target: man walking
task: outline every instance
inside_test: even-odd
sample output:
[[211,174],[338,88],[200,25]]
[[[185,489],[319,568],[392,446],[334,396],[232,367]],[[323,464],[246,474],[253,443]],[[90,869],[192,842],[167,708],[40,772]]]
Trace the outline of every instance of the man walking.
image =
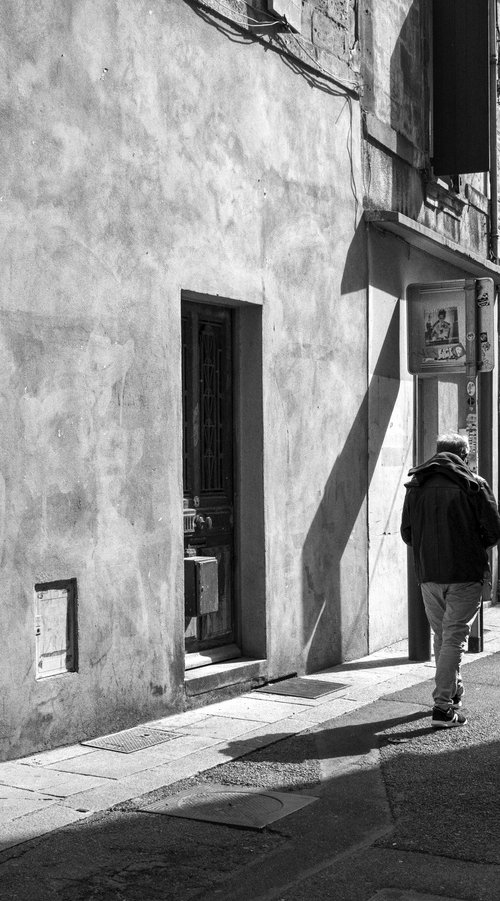
[[435,676],[434,703],[431,724],[435,728],[447,728],[466,724],[466,717],[457,711],[462,705],[463,686],[460,669],[463,653],[473,620],[480,607],[483,581],[489,567],[486,549],[500,541],[500,517],[494,496],[486,481],[472,472],[468,466],[468,442],[462,435],[451,433],[438,437],[436,454],[424,463],[410,470],[402,514],[401,533],[404,542],[412,547],[416,576],[421,588],[426,614],[434,634]]

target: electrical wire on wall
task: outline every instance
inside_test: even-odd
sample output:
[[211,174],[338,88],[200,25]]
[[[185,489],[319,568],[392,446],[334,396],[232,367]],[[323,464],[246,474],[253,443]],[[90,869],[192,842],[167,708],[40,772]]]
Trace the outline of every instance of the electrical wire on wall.
[[268,21],[261,21],[252,17],[248,14],[238,12],[235,8],[231,6],[223,0],[212,0],[212,2],[204,2],[200,0],[201,5],[212,7],[212,3],[221,9],[227,10],[230,14],[229,18],[236,23],[250,28],[265,27],[275,27],[277,23],[276,19]]
[[[224,0],[185,0],[188,4],[199,11],[207,21],[213,21],[213,14],[236,28],[240,41],[245,41],[245,33],[248,41],[258,40],[277,51],[288,67],[307,81],[309,85],[333,96],[344,97],[349,111],[349,123],[347,139],[347,151],[350,163],[350,186],[355,204],[354,217],[356,226],[360,201],[357,193],[353,157],[353,116],[352,99],[359,95],[360,86],[357,81],[344,81],[320,63],[306,45],[308,44],[284,21],[280,19],[267,20],[254,18],[246,12],[241,12]],[[224,32],[231,40],[235,40],[234,33],[224,28]],[[337,119],[343,114],[341,110]]]
[[[203,8],[208,11],[217,13],[237,27],[250,30],[253,38],[264,37],[281,52],[293,56],[299,72],[299,64],[306,65],[345,90],[341,91],[330,90],[331,92],[343,96],[345,92],[352,94],[358,94],[360,85],[358,81],[345,81],[321,64],[309,49],[308,43],[290,27],[285,19],[260,20],[253,17],[248,13],[239,12],[236,8],[223,0],[187,0],[192,4]],[[287,44],[287,40],[294,44],[299,52],[300,56]],[[257,32],[265,30],[262,36]],[[306,59],[301,58],[302,54]]]

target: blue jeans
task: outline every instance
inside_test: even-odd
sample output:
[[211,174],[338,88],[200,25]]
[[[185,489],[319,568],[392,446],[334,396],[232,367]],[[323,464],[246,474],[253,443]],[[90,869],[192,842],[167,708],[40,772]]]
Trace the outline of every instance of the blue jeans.
[[453,583],[447,584],[431,582],[421,584],[423,601],[427,617],[434,634],[433,644],[436,667],[435,680],[435,688],[433,692],[434,705],[444,710],[448,710],[455,695],[461,696],[463,688],[460,670],[463,654],[473,621],[480,607],[482,592],[482,582]]

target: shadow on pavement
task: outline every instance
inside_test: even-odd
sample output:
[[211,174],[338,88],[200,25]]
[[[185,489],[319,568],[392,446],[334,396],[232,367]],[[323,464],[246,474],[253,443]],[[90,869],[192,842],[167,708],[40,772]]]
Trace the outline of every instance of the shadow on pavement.
[[374,658],[342,663],[340,667],[336,667],[322,671],[325,672],[338,672],[339,674],[350,671],[362,671],[372,669],[378,669],[391,666],[405,666],[410,667],[414,665],[408,658],[408,656],[401,656],[399,657]]
[[[390,886],[432,894],[438,884],[446,887],[446,895],[484,901],[498,901],[500,810],[496,802],[500,788],[500,724],[489,721],[486,697],[469,728],[436,731],[422,725],[430,711],[402,705],[399,700],[383,699],[307,732],[281,740],[271,733],[266,739],[275,743],[256,751],[247,742],[249,754],[61,830],[0,854],[0,901],[118,901],[202,901],[254,901],[276,891],[275,897],[293,901],[305,898],[335,898],[339,901],[366,901],[380,888]],[[139,812],[138,806],[210,782],[316,794],[318,801],[260,831]],[[324,885],[324,894],[308,885]],[[245,753],[238,741],[237,754]]]
[[[403,705],[381,701],[345,715],[322,723],[313,729],[289,738],[278,732],[269,734],[265,736],[266,745],[259,749],[255,749],[255,739],[240,738],[224,746],[224,754],[228,750],[240,758],[247,753],[252,753],[254,759],[270,762],[283,760],[283,750],[285,746],[296,759],[306,760],[310,749],[311,734],[315,737],[314,755],[318,760],[341,758],[348,756],[359,757],[380,746],[381,738],[386,731],[400,725],[408,726],[426,719],[429,725],[419,731],[423,734],[433,731],[430,726],[429,711],[417,710],[414,704],[412,712],[394,716],[394,709],[400,709]],[[407,735],[406,729],[401,735]],[[245,745],[249,749],[245,753]]]
[[381,845],[418,852],[491,864],[500,864],[500,808],[497,801],[500,790],[500,772],[498,766],[500,744],[498,740],[469,747],[465,728],[447,730],[433,736],[434,745],[431,749],[418,735],[403,747],[386,743],[381,750],[382,773],[394,821],[394,833],[380,841]]

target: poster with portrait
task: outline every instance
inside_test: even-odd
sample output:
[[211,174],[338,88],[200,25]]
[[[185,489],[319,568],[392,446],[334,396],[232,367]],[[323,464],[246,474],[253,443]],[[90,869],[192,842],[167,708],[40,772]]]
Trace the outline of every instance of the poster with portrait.
[[408,367],[410,372],[416,374],[428,372],[448,372],[453,373],[465,371],[466,361],[466,312],[464,280],[424,285],[410,285],[407,292],[408,304]]

